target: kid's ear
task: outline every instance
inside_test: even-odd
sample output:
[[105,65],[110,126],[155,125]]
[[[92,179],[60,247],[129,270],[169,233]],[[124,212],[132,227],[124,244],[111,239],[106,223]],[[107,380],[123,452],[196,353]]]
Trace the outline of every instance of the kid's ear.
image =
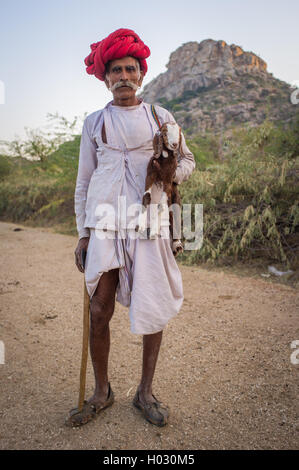
[[156,133],[153,140],[154,156],[157,158],[161,155],[163,146],[163,138],[161,133],[159,134]]
[[138,81],[138,85],[141,87],[143,81],[144,75],[144,74],[143,70],[140,70],[140,77]]

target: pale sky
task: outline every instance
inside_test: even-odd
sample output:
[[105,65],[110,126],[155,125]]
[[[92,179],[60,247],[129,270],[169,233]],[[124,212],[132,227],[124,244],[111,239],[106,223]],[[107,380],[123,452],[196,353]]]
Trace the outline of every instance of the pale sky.
[[[45,125],[47,113],[58,113],[70,119],[85,112],[90,113],[103,107],[112,97],[102,82],[86,73],[84,59],[90,52],[90,44],[99,41],[118,28],[129,28],[134,30],[151,49],[151,55],[148,60],[149,69],[144,81],[144,85],[165,70],[171,52],[188,41],[201,41],[205,39],[223,40],[229,44],[233,43],[257,54],[268,64],[268,70],[276,77],[289,83],[299,80],[299,43],[298,39],[299,23],[299,4],[297,0],[272,1],[268,0],[215,0],[210,2],[198,0],[152,0],[147,2],[124,0],[105,1],[97,0],[0,0],[0,139],[12,140],[16,135],[24,136],[24,127],[35,128]],[[1,81],[6,91],[1,90]]]

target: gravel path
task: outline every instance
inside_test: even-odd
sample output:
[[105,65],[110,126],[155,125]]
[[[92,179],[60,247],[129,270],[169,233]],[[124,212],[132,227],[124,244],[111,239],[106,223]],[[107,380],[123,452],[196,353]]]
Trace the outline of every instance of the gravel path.
[[[117,303],[111,327],[110,379],[116,398],[114,405],[102,413],[97,420],[79,429],[70,429],[63,426],[66,413],[77,403],[81,347],[82,323],[83,278],[74,265],[74,250],[78,240],[74,237],[53,233],[49,230],[25,227],[8,223],[0,223],[1,256],[0,299],[0,340],[5,344],[5,364],[0,365],[1,388],[0,405],[0,449],[298,449],[299,426],[296,422],[296,411],[298,419],[298,366],[291,363],[291,341],[299,339],[298,322],[299,293],[294,288],[257,279],[194,267],[180,266],[183,275],[185,299],[181,312],[165,329],[154,382],[153,394],[169,405],[171,413],[169,423],[165,428],[158,428],[146,422],[131,403],[141,373],[142,336],[131,334],[127,309]],[[94,383],[91,363],[89,359],[87,382],[87,396],[91,395]],[[17,227],[21,227],[22,231],[13,231]]]

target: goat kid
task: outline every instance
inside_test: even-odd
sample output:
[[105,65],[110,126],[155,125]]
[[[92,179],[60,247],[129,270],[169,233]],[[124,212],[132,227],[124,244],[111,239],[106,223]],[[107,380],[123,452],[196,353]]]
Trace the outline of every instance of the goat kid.
[[[158,206],[159,211],[163,210],[163,204],[167,203],[168,207],[173,204],[177,204],[181,207],[181,200],[177,185],[173,180],[176,171],[178,154],[181,149],[181,129],[176,123],[168,122],[164,122],[160,129],[155,135],[153,141],[154,154],[148,163],[145,190],[142,201],[143,207],[143,211],[140,216],[139,223],[135,230],[141,232],[145,231],[147,216],[147,208],[151,201],[151,192],[153,184],[163,186],[163,192],[160,200]],[[169,210],[170,232],[172,243],[172,249],[174,256],[183,251],[183,246],[181,240],[173,238],[173,210]]]

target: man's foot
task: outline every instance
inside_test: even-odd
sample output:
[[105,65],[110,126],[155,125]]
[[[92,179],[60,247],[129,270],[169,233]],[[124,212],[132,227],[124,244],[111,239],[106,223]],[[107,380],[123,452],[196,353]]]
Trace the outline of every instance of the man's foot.
[[65,421],[65,425],[71,427],[77,427],[83,425],[96,418],[100,412],[110,406],[114,403],[114,395],[109,382],[108,394],[106,400],[102,401],[96,400],[93,396],[89,401],[84,400],[82,410],[79,411],[77,407],[71,410],[69,415]]
[[168,420],[169,412],[167,407],[157,400],[155,396],[152,393],[152,399],[147,401],[141,397],[139,390],[137,389],[135,396],[133,400],[133,405],[140,410],[144,416],[146,420],[153,424],[161,427],[166,425]]

